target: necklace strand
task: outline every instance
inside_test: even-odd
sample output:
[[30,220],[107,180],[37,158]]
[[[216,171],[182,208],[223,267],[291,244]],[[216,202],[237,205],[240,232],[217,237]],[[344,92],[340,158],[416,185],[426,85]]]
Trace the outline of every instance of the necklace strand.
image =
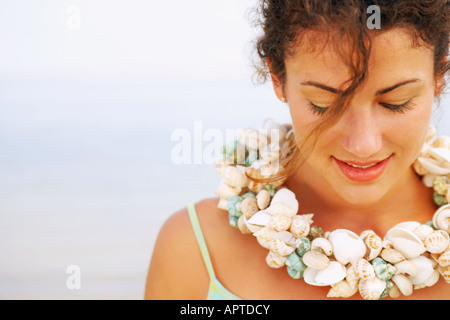
[[252,129],[241,130],[233,143],[224,146],[215,168],[223,178],[215,193],[220,197],[218,207],[228,211],[230,225],[237,228],[244,234],[252,234],[261,246],[269,250],[266,259],[269,268],[285,268],[293,279],[303,279],[307,284],[315,286],[331,286],[326,297],[339,298],[348,298],[359,292],[363,299],[374,300],[389,296],[393,298],[411,295],[414,290],[434,286],[441,276],[450,284],[450,248],[449,243],[450,221],[450,137],[439,137],[433,141],[437,130],[431,125],[426,140],[413,167],[426,186],[434,189],[433,199],[439,207],[432,220],[424,224],[410,221],[395,225],[388,231],[383,239],[372,230],[363,231],[360,235],[346,229],[338,229],[327,233],[313,223],[314,214],[298,214],[299,204],[294,193],[283,186],[284,180],[267,183],[256,182],[248,177],[267,178],[273,177],[282,167],[279,159],[288,153],[289,138],[293,133],[292,125],[281,125],[268,118],[260,130]]

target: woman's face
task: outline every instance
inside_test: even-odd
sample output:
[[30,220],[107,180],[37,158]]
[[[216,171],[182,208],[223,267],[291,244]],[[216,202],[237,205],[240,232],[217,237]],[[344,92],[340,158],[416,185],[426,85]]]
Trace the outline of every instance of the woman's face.
[[[312,153],[299,170],[303,173],[307,172],[308,180],[312,187],[318,190],[326,190],[327,195],[336,196],[351,204],[370,204],[379,200],[390,191],[395,190],[413,175],[411,167],[423,144],[428,130],[436,86],[433,70],[433,51],[424,46],[412,47],[412,38],[402,29],[392,29],[373,37],[371,58],[369,62],[368,78],[353,97],[348,108],[334,126],[322,133],[316,142]],[[283,89],[279,82],[274,81],[275,91],[279,97],[285,96],[289,106],[297,142],[307,135],[312,125],[336,98],[340,87],[349,77],[349,73],[340,58],[329,48],[322,49],[316,51],[304,50],[301,45],[285,62],[286,68],[286,79]]]

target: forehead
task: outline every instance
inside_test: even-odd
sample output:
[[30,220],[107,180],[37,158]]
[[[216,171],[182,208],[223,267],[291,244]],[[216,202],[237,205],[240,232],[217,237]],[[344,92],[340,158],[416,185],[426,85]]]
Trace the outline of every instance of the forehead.
[[[294,74],[304,79],[322,81],[338,87],[350,77],[350,70],[348,64],[355,56],[348,41],[339,39],[332,33],[328,36],[320,32],[308,31],[295,46],[292,54],[285,61],[288,78]],[[419,73],[428,75],[433,73],[433,50],[420,42],[415,43],[410,31],[400,28],[394,28],[386,31],[370,34],[372,45],[369,61],[368,71],[369,77],[384,77],[388,76],[402,77],[415,76]]]

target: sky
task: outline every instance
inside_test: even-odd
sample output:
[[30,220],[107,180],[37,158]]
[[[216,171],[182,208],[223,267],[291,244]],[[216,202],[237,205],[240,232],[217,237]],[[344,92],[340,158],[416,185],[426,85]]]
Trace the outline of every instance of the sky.
[[0,4],[0,37],[3,49],[0,53],[0,72],[1,76],[54,77],[86,79],[139,78],[160,80],[213,79],[234,79],[248,76],[248,61],[246,54],[254,32],[249,22],[246,10],[252,8],[254,1],[244,0],[211,1],[205,0],[186,1],[182,0],[163,1],[145,0],[42,0],[38,1],[22,0],[2,0]]

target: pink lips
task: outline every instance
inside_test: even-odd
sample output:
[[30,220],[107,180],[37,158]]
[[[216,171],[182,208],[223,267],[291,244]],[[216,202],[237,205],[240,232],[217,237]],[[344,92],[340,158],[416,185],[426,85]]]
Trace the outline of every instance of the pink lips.
[[385,159],[380,161],[376,161],[361,163],[356,162],[352,161],[343,161],[333,157],[333,158],[344,175],[348,178],[353,181],[360,182],[369,182],[374,180],[381,176],[385,169],[391,157],[390,155],[389,157]]

